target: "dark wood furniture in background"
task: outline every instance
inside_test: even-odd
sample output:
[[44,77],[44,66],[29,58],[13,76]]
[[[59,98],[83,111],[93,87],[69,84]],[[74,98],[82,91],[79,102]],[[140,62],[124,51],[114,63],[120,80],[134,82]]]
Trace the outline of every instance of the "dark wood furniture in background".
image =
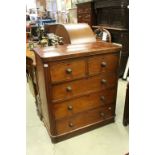
[[90,26],[95,25],[95,17],[96,19],[94,9],[94,3],[92,2],[84,2],[86,3],[81,3],[77,4],[77,15],[78,23],[86,23],[90,25]]
[[93,25],[101,25],[111,33],[112,38],[112,42],[114,42],[122,44],[122,49],[121,56],[119,73],[120,77],[124,75],[123,74],[125,70],[126,65],[129,54],[129,11],[128,7],[129,3],[129,0],[94,0],[94,7],[96,15],[96,24]]
[[129,124],[129,82],[127,86],[126,96],[124,110],[123,121],[123,125],[126,126]]
[[112,27],[119,28],[123,28],[128,29],[129,25],[129,9],[128,11],[129,0],[94,0],[94,3],[95,11],[97,15],[97,23],[98,25],[103,24],[101,25]]

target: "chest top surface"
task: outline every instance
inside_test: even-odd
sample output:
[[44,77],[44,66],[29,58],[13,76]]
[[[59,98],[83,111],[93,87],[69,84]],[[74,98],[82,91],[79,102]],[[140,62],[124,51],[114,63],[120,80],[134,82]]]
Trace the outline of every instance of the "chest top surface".
[[40,47],[34,48],[34,52],[43,60],[43,62],[53,61],[65,59],[69,58],[73,58],[92,55],[98,54],[111,53],[119,52],[121,49],[121,45],[117,45],[112,43],[98,42],[94,42],[92,43],[78,44],[70,45],[72,44],[64,45],[59,45],[56,47],[50,46],[52,47]]

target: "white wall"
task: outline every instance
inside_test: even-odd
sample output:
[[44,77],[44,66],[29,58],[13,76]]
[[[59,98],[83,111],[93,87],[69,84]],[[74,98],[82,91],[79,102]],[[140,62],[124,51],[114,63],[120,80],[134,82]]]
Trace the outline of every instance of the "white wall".
[[26,0],[27,11],[28,10],[32,8],[36,8],[36,0]]

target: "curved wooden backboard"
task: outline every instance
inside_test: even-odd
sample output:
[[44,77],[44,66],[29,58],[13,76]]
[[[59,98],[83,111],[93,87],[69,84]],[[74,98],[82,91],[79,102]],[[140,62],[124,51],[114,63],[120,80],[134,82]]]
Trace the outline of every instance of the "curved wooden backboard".
[[[96,38],[92,30],[88,24],[84,23],[80,23],[76,24],[56,24],[56,28],[55,29],[54,25],[48,25],[48,31],[49,33],[54,32],[57,35],[63,37],[64,41],[64,44],[76,44],[85,43],[96,42]],[[55,30],[52,32],[52,28],[53,29]]]

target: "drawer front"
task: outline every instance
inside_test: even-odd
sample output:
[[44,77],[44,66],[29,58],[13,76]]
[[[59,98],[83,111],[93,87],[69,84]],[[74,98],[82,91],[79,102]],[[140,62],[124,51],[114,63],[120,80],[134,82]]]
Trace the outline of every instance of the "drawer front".
[[90,111],[84,112],[86,113],[81,113],[81,114],[74,117],[62,120],[56,121],[56,126],[57,134],[60,134],[65,133],[70,131],[75,130],[81,127],[84,127],[90,124],[92,125],[94,123],[101,122],[109,118],[114,117],[114,107],[110,106],[108,107],[102,108],[104,107],[98,108]]
[[87,20],[85,21],[90,21],[91,19],[91,15],[90,14],[87,14],[83,15],[78,15],[78,20],[84,21]]
[[64,99],[68,99],[79,95],[84,95],[84,94],[93,92],[108,88],[113,87],[116,85],[117,81],[117,74],[109,74],[107,75],[103,75],[95,76],[80,80],[76,81],[68,82],[63,84],[53,85],[51,91],[52,102],[53,101],[60,101]]
[[85,77],[86,73],[86,64],[85,60],[72,60],[74,61],[69,61],[55,62],[50,64],[50,68],[51,80],[53,83],[56,82],[75,79],[83,77]]
[[114,103],[116,95],[116,90],[114,89],[109,89],[107,90],[101,92],[93,93],[92,93],[88,95],[83,96],[78,98],[67,101],[62,102],[60,103],[52,104],[50,105],[51,111],[52,109],[55,116],[55,119],[60,119],[64,117],[69,117],[74,115],[75,114],[82,112],[98,107],[103,106],[107,106],[112,104],[113,103]]
[[78,23],[86,23],[91,24],[91,15],[89,14],[84,14],[86,15],[79,14],[78,17]]
[[79,7],[81,8],[77,8],[77,14],[92,13],[91,12],[91,7]]
[[88,59],[88,65],[89,75],[93,75],[103,72],[105,73],[110,72],[116,72],[118,67],[119,62],[119,58],[118,55],[103,55],[99,56],[91,57]]

